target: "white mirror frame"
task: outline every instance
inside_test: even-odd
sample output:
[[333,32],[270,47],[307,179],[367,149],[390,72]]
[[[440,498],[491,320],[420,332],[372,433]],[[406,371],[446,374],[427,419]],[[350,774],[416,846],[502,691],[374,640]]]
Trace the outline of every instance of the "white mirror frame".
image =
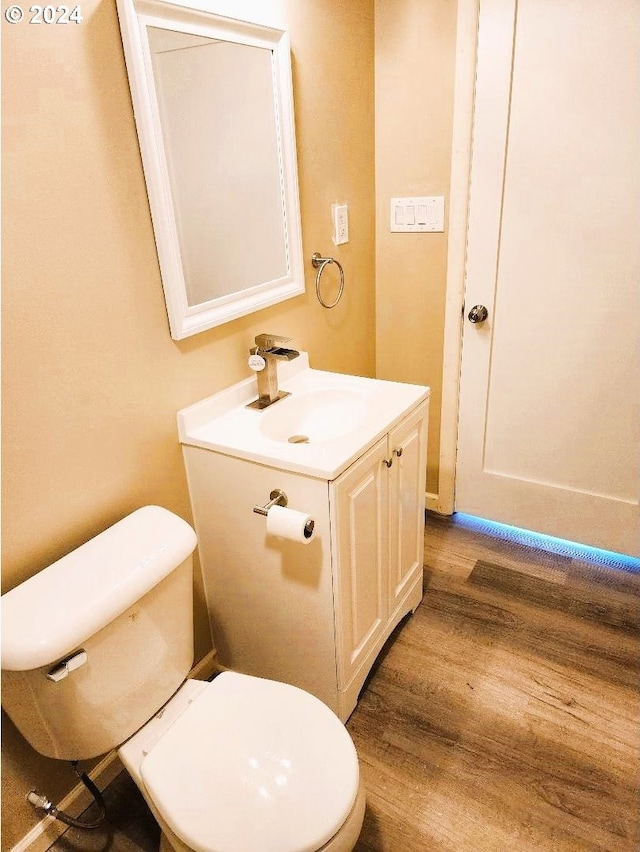
[[[149,201],[172,339],[181,339],[301,294],[305,291],[299,204],[289,37],[286,31],[233,19],[156,0],[117,0],[118,14]],[[272,64],[286,243],[287,273],[284,277],[264,282],[237,293],[233,293],[193,306],[188,304],[172,194],[163,140],[147,30],[148,26],[156,27],[269,49],[273,57]]]

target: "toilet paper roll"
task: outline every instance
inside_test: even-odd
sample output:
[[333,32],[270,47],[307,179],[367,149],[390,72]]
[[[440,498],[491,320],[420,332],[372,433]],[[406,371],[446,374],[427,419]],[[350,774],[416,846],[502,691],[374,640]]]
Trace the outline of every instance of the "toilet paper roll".
[[282,506],[275,505],[267,511],[266,525],[268,534],[284,538],[306,544],[310,542],[315,534],[315,520],[312,516],[300,511],[293,510]]

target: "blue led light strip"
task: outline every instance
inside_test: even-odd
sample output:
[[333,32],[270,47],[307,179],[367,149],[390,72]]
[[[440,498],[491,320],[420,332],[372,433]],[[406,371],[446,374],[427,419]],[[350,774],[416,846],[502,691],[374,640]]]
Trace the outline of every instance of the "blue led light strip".
[[517,543],[538,548],[565,556],[589,561],[609,567],[640,574],[640,559],[634,557],[573,542],[469,515],[464,513],[456,512],[453,516],[454,522],[473,531],[508,540]]

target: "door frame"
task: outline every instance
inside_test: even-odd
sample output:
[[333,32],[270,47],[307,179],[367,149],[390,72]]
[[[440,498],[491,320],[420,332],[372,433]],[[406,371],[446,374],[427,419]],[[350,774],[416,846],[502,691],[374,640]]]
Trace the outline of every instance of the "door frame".
[[451,169],[450,183],[444,337],[438,494],[427,496],[427,508],[442,514],[452,514],[455,506],[455,493],[460,371],[461,367],[463,319],[471,159],[479,14],[480,0],[458,0],[457,19]]

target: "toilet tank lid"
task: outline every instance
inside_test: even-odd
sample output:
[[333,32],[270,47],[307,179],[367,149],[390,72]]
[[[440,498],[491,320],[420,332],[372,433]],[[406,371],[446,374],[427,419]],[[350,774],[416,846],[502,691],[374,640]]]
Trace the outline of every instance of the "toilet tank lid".
[[3,670],[24,671],[51,664],[78,648],[85,641],[124,612],[182,563],[196,548],[196,536],[190,525],[171,512],[158,506],[146,506],[137,510],[1,597],[1,665]]

